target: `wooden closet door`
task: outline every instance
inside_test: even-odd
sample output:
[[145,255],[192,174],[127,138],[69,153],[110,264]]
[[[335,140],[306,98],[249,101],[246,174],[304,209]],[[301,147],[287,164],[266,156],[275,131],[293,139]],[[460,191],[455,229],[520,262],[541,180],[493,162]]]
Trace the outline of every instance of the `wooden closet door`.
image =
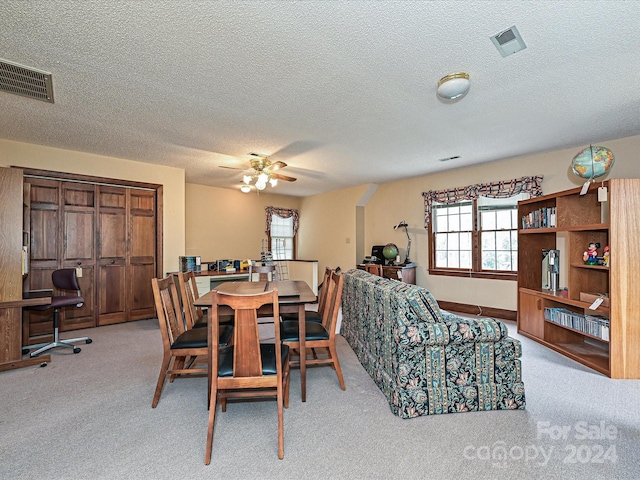
[[[66,308],[61,311],[61,331],[67,330],[92,327],[96,326],[94,313],[95,301],[95,268],[96,264],[95,245],[96,186],[91,184],[72,182],[62,182],[61,187],[61,200],[63,212],[62,221],[62,241],[61,268],[76,268],[79,283],[84,301],[83,307],[77,308]],[[56,294],[67,294],[59,292]]]
[[119,187],[98,186],[98,283],[99,287],[97,296],[98,314],[98,325],[104,325],[127,321],[127,258],[127,189]]
[[[58,268],[58,257],[60,249],[59,241],[60,195],[60,181],[31,178],[26,180],[30,185],[30,243],[29,248],[30,260],[29,273],[27,280],[28,290],[52,289],[51,273]],[[48,311],[32,311],[24,309],[23,314],[23,344],[32,344],[47,341],[53,338],[53,330],[52,313]]]
[[155,315],[153,294],[150,280],[156,276],[156,244],[157,240],[156,233],[156,226],[157,204],[155,191],[134,189],[129,189],[129,194],[128,269],[128,279],[127,292],[129,296],[129,320],[135,320],[153,317]]

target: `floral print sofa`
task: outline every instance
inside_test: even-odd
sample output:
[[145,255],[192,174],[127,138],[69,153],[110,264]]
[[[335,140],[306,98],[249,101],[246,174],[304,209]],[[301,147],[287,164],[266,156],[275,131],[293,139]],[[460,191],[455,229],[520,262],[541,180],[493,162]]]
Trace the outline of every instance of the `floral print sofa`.
[[463,318],[441,309],[429,291],[421,287],[373,275],[361,270],[354,269],[344,273],[344,286],[342,300],[343,314],[341,332],[352,348],[361,363],[386,397],[393,413],[405,419],[425,415],[472,411],[525,408],[525,394],[521,376],[521,346],[519,341],[509,337],[505,324],[493,318]]

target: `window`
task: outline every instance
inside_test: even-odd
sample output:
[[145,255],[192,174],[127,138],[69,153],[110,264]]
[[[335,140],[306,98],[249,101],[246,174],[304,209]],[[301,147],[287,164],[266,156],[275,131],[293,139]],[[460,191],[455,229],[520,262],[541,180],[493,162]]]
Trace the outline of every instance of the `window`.
[[430,273],[492,278],[502,278],[515,279],[517,274],[517,201],[528,198],[530,194],[522,193],[506,198],[489,198],[485,197],[448,204],[432,203],[430,239],[431,257]]
[[274,214],[271,223],[270,246],[274,261],[275,260],[290,260],[294,258],[294,247],[293,217],[285,218],[280,217]]
[[274,260],[295,260],[296,256],[296,236],[299,224],[299,214],[297,210],[272,207],[265,207],[266,215],[266,227],[265,232],[268,238],[268,244]]
[[429,232],[429,274],[509,279],[517,280],[517,204],[519,200],[542,195],[541,183],[544,176],[539,175],[516,178],[511,180],[472,185],[442,190],[423,191],[425,227]]

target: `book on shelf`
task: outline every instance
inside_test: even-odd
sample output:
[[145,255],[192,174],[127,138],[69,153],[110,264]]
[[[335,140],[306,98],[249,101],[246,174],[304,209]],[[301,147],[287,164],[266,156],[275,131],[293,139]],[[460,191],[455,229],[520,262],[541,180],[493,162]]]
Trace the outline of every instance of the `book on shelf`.
[[544,207],[537,210],[535,210],[522,217],[522,229],[541,228],[554,228],[557,226],[556,217],[556,207]]

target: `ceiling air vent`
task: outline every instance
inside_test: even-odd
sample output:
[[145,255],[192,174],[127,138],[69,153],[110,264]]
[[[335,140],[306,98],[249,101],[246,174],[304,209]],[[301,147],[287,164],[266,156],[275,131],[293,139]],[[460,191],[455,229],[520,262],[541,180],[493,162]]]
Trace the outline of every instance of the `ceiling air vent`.
[[3,91],[51,103],[54,103],[52,81],[52,77],[50,73],[44,72],[0,59],[0,91]]
[[526,48],[525,44],[515,25],[490,37],[493,43],[502,56],[505,57]]

